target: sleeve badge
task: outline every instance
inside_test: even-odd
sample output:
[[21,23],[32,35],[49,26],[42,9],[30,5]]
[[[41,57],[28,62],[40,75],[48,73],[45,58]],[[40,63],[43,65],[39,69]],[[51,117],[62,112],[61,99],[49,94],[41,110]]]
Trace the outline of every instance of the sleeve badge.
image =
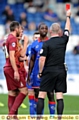
[[14,41],[12,44],[12,47],[15,47],[16,45],[16,43]]

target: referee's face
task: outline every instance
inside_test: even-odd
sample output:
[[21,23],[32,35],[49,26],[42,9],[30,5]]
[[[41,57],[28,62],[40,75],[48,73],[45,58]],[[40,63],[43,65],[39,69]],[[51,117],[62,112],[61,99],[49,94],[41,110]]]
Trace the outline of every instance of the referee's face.
[[46,37],[46,36],[48,32],[48,27],[45,25],[41,25],[39,29],[40,36],[45,37]]

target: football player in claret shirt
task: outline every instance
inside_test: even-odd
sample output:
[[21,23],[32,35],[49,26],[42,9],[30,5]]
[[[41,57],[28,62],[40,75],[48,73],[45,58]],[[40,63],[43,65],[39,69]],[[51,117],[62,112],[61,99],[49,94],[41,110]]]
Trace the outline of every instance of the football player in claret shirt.
[[[33,42],[31,50],[31,56],[29,68],[27,82],[29,82],[31,78],[32,82],[33,80],[32,87],[33,89],[34,87],[35,97],[35,102],[34,109],[35,107],[34,111],[35,110],[34,112],[36,112],[37,103],[38,99],[39,88],[40,86],[40,79],[38,77],[39,69],[39,65],[40,51],[42,47],[43,43],[44,42],[48,40],[47,34],[48,32],[48,28],[46,24],[45,23],[41,23],[39,26],[39,28],[40,38],[34,42]],[[54,94],[52,91],[51,93],[47,93],[47,94],[49,101],[49,108],[50,114],[55,114],[55,107]]]
[[[18,111],[18,109],[21,104],[25,98],[28,92],[26,86],[26,71],[25,71],[23,62],[20,62],[19,58],[22,57],[26,56],[25,55],[28,41],[28,39],[25,35],[24,40],[24,46],[22,49],[17,38],[23,31],[20,25],[17,21],[13,21],[12,23],[11,21],[10,28],[10,33],[7,38],[5,45],[6,47],[5,46],[6,50],[4,51],[6,51],[5,55],[6,57],[6,61],[5,65],[3,69],[4,69],[4,72],[6,80],[8,91],[8,103],[9,115],[16,115]],[[18,93],[17,95],[17,91],[19,91]]]

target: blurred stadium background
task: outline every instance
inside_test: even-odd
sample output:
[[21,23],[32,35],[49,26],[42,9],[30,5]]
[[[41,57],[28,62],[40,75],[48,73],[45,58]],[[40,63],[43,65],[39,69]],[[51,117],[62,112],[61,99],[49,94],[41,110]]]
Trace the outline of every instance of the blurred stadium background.
[[[68,86],[67,90],[68,90],[67,94],[63,97],[65,97],[65,107],[64,114],[79,114],[79,73],[79,52],[77,55],[74,51],[75,46],[78,46],[79,42],[79,1],[77,0],[0,0],[0,114],[6,114],[8,113],[7,106],[7,90],[5,78],[3,72],[3,67],[5,63],[5,58],[4,54],[2,50],[2,45],[5,40],[5,35],[9,33],[9,26],[11,21],[16,20],[20,22],[24,27],[24,34],[25,34],[29,37],[29,41],[31,44],[33,34],[38,28],[38,26],[40,22],[45,22],[50,28],[50,25],[54,22],[59,22],[63,30],[64,30],[65,20],[66,19],[65,14],[65,5],[66,3],[70,3],[71,5],[72,14],[71,19],[71,31],[69,41],[67,47],[66,56],[65,61],[68,67],[68,71],[67,82]],[[29,112],[29,108],[28,101],[27,97],[24,101],[24,103],[25,107],[20,107],[19,114],[28,114]],[[47,99],[45,100],[46,104],[45,109],[45,114],[48,114],[49,112],[47,106]]]

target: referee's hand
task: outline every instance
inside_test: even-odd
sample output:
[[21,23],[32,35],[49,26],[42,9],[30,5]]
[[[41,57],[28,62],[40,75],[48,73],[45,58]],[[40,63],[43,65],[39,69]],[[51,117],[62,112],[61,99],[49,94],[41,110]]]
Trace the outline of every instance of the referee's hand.
[[40,79],[42,75],[42,73],[38,73],[37,77],[39,78],[37,79]]
[[37,76],[38,79],[40,79],[39,73]]
[[70,18],[71,14],[71,10],[69,9],[68,11],[67,9],[66,16],[69,16]]

